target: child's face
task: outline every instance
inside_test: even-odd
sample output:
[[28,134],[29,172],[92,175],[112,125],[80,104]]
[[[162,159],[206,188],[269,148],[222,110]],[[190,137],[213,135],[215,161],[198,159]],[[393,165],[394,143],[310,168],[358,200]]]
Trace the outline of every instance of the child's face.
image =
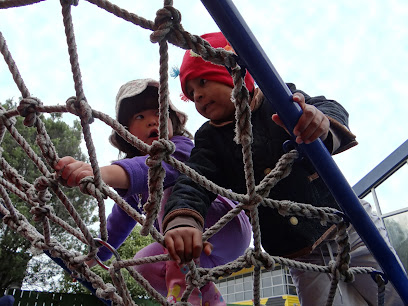
[[[137,113],[131,118],[129,122],[128,127],[130,133],[137,137],[145,143],[151,145],[153,141],[159,139],[159,113],[158,109],[148,109]],[[168,118],[168,137],[170,140],[173,136],[173,126],[170,118]]]
[[235,111],[235,107],[231,100],[231,96],[232,88],[225,84],[215,81],[207,80],[200,78],[195,78],[186,82],[186,91],[188,94],[188,98],[194,101],[197,111],[206,118],[216,123],[221,123],[225,121],[233,120]]

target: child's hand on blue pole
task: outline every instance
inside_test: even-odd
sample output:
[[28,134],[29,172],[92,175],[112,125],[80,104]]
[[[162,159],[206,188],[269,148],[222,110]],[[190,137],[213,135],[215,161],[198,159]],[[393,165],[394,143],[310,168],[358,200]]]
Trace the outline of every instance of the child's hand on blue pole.
[[[319,138],[323,141],[326,139],[329,131],[330,123],[328,117],[315,107],[315,106],[305,103],[305,98],[303,94],[299,93],[293,93],[293,101],[299,104],[303,112],[296,125],[292,133],[296,136],[296,143],[301,144],[303,143],[308,144],[314,141]],[[277,124],[282,127],[287,131],[285,126],[282,121],[277,114],[272,115],[272,120]]]

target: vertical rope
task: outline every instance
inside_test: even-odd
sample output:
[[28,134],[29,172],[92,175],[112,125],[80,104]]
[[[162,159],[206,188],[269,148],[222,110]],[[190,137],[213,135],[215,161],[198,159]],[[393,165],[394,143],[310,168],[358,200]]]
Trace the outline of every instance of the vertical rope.
[[[92,112],[86,100],[82,84],[82,81],[76,45],[71,13],[71,3],[67,0],[61,0],[63,20],[67,40],[69,57],[70,57],[71,68],[75,85],[76,97],[75,99],[69,99],[66,104],[73,103],[80,114],[81,123],[85,141],[94,175],[96,188],[102,188],[103,183],[96,156],[96,151],[93,143],[89,123],[93,122]],[[100,231],[101,239],[106,241],[108,236],[107,232],[104,200],[98,200],[99,215],[100,223]]]
[[23,98],[29,97],[30,95],[28,89],[25,84],[13,59],[9,51],[2,33],[0,31],[0,51],[2,54],[7,64],[15,82],[21,93]]
[[[236,109],[235,116],[236,121],[235,134],[235,142],[242,145],[242,150],[245,176],[248,198],[248,206],[250,210],[250,216],[253,233],[255,252],[255,257],[259,257],[262,251],[261,246],[261,234],[259,226],[259,220],[257,206],[262,199],[257,195],[256,190],[255,178],[253,169],[252,148],[251,144],[253,139],[252,133],[251,112],[248,101],[249,101],[249,93],[247,89],[244,85],[244,80],[241,73],[241,69],[238,67],[233,70],[233,75],[234,87],[232,91],[232,100],[235,104]],[[254,305],[260,305],[260,277],[261,273],[260,268],[256,266],[254,270],[254,282],[253,286],[254,290]]]
[[332,266],[331,270],[332,278],[331,285],[327,301],[327,306],[331,306],[333,304],[335,296],[339,281],[342,279],[347,282],[351,282],[354,281],[354,275],[349,272],[350,254],[350,250],[349,237],[347,231],[347,223],[343,221],[338,224],[338,233],[336,239],[338,246],[338,250],[336,260],[328,264]]
[[[160,77],[159,84],[159,112],[160,116],[159,121],[159,134],[161,140],[168,140],[169,99],[168,80],[168,45],[165,36],[169,33],[171,25],[173,24],[172,11],[167,7],[162,9],[158,10],[155,22],[155,31],[151,36],[152,43],[153,42],[159,41],[160,63],[159,61],[160,67],[159,71]],[[161,202],[163,195],[163,184],[165,175],[165,171],[161,164],[161,160],[157,160],[154,164],[151,158],[159,152],[152,147],[147,163],[150,167],[148,172],[149,192],[149,197],[147,202],[144,206],[144,210],[146,211],[146,221],[143,225],[141,232],[142,235],[146,235],[156,219],[161,206]]]
[[254,269],[253,291],[254,297],[254,305],[257,306],[261,305],[260,302],[260,297],[261,297],[260,293],[261,281],[260,282],[261,276],[261,267],[259,266],[255,266]]
[[375,281],[377,282],[378,288],[378,306],[384,306],[385,304],[385,281],[383,277],[378,273],[375,276]]

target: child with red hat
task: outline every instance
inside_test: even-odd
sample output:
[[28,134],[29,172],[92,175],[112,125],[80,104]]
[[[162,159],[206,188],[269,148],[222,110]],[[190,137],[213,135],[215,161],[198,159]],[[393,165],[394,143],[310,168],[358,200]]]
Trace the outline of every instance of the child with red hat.
[[[216,184],[242,194],[247,194],[241,144],[234,143],[235,129],[235,108],[231,98],[233,82],[227,68],[204,60],[191,50],[185,52],[179,74],[182,91],[186,98],[193,101],[198,112],[209,120],[195,134],[195,147],[187,163],[190,167]],[[337,249],[333,236],[334,224],[322,224],[319,220],[298,216],[282,215],[276,209],[258,204],[258,212],[262,246],[271,255],[283,256],[322,265],[331,260],[330,253]],[[203,244],[201,236],[204,226],[204,221],[209,215],[208,208],[215,195],[185,175],[181,175],[174,186],[172,194],[166,204],[165,215],[163,222],[166,246],[173,259],[180,263],[187,262],[198,257],[202,249],[206,250],[212,246],[207,242]],[[320,138],[331,154],[339,153],[357,144],[355,137],[348,129],[348,113],[340,104],[323,96],[312,97],[297,89],[295,84],[287,84],[293,95],[293,101],[299,104],[303,112],[293,131],[296,143],[310,143]],[[250,95],[251,119],[253,134],[252,152],[255,181],[258,185],[275,165],[279,158],[284,154],[283,143],[291,138],[273,107],[264,97],[259,88],[255,88],[253,79],[247,71],[244,81]],[[341,210],[325,184],[309,161],[305,158],[294,163],[290,174],[271,189],[268,198],[312,204],[317,207],[329,207]],[[326,274],[290,269],[302,305],[321,305],[325,303],[329,292],[330,282]],[[375,294],[377,287],[369,275],[357,275],[354,284],[339,282],[341,295],[337,294],[334,305],[371,305],[377,302]],[[351,225],[349,231],[351,246],[351,266],[365,265],[381,269]],[[202,35],[214,48],[233,50],[221,32]],[[379,218],[373,213],[369,204],[362,200],[363,205],[385,238],[386,232]],[[390,305],[403,305],[391,286],[387,286],[386,298]]]

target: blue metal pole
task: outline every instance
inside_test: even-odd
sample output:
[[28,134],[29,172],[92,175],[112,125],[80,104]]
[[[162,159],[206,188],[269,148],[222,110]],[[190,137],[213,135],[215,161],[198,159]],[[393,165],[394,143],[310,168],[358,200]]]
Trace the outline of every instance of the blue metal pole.
[[[76,278],[76,281],[80,282],[83,286],[87,288],[91,293],[106,305],[111,305],[111,301],[109,300],[107,300],[97,297],[96,292],[97,291],[93,288],[91,283],[87,281],[80,278]],[[67,272],[67,273],[71,275],[73,273],[72,272],[65,264],[62,260],[62,259],[54,257],[48,252],[50,251],[44,251],[44,253],[48,256],[56,263]]]
[[[292,94],[277,72],[246,23],[231,0],[201,0],[204,5],[228,40],[263,92],[266,97],[277,111],[280,117],[291,132],[302,113],[300,107],[292,101]],[[325,182],[338,203],[382,268],[387,277],[392,283],[404,302],[408,305],[408,279],[396,255],[392,252],[374,224],[360,203],[357,197],[321,141],[319,140],[307,145],[300,145],[302,150],[312,162],[319,174]]]

